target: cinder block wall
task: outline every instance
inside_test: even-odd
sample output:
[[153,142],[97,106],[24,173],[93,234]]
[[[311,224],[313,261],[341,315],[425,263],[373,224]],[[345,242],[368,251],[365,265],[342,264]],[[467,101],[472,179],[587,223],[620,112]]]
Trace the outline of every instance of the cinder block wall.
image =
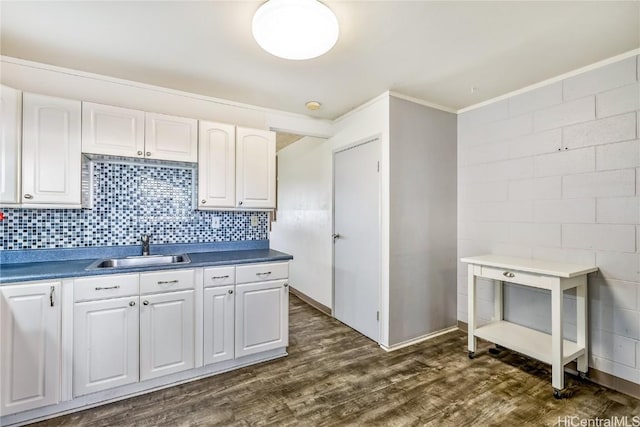
[[[598,265],[600,275],[589,278],[589,304],[590,366],[640,385],[640,139],[640,110],[639,57],[634,56],[561,81],[460,114],[458,122],[458,257],[491,253]],[[545,292],[510,284],[505,290],[505,317],[514,322],[550,332],[550,296]],[[467,322],[467,266],[458,263],[458,319]],[[492,316],[492,288],[487,281],[479,284],[478,315],[486,321]],[[565,298],[565,336],[575,339],[575,298],[568,294]]]

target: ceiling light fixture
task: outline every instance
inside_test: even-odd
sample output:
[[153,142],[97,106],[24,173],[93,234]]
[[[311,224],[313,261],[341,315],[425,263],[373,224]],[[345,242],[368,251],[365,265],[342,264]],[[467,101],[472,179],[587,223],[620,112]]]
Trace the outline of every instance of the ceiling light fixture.
[[339,26],[336,16],[327,6],[316,0],[269,0],[260,6],[253,17],[252,28],[253,35],[258,44],[266,51],[278,57],[293,60],[303,60],[318,57],[329,51],[336,43],[339,33]]

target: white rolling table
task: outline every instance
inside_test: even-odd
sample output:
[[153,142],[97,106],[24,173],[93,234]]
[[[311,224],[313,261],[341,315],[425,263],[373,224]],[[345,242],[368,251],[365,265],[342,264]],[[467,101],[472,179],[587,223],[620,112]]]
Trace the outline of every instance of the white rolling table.
[[[587,274],[598,270],[598,267],[494,255],[484,255],[471,257],[461,258],[461,262],[468,263],[468,343],[469,357],[474,358],[476,349],[476,337],[478,337],[552,365],[552,382],[555,398],[561,398],[564,387],[564,366],[571,361],[577,359],[577,368],[581,375],[586,375],[588,368],[587,310]],[[551,302],[552,330],[551,334],[544,333],[503,320],[503,281],[538,288],[551,290]],[[495,280],[494,291],[494,317],[491,323],[478,327],[476,323],[476,276]],[[563,291],[576,287],[576,309],[577,343],[563,339]]]

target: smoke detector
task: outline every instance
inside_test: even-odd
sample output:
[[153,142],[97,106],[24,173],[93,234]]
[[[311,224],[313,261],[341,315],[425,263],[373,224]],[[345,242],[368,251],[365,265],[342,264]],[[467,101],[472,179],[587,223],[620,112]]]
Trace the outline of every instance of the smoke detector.
[[305,105],[307,109],[311,111],[315,111],[320,109],[322,104],[320,102],[314,101],[308,101]]

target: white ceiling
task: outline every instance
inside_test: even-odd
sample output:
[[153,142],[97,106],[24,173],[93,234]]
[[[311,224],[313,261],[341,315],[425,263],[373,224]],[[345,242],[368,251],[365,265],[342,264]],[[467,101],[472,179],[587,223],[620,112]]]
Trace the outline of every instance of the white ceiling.
[[[462,108],[633,49],[640,47],[640,1],[499,2],[353,1],[325,1],[336,14],[341,26],[341,35],[334,49],[322,57],[306,61],[289,61],[273,57],[259,48],[251,36],[251,18],[262,1],[74,2],[35,2],[2,0],[1,5],[0,51],[4,55],[132,80],[262,106],[326,118],[334,118],[389,89],[454,109]],[[303,105],[308,100],[320,101],[324,108],[310,114]]]

